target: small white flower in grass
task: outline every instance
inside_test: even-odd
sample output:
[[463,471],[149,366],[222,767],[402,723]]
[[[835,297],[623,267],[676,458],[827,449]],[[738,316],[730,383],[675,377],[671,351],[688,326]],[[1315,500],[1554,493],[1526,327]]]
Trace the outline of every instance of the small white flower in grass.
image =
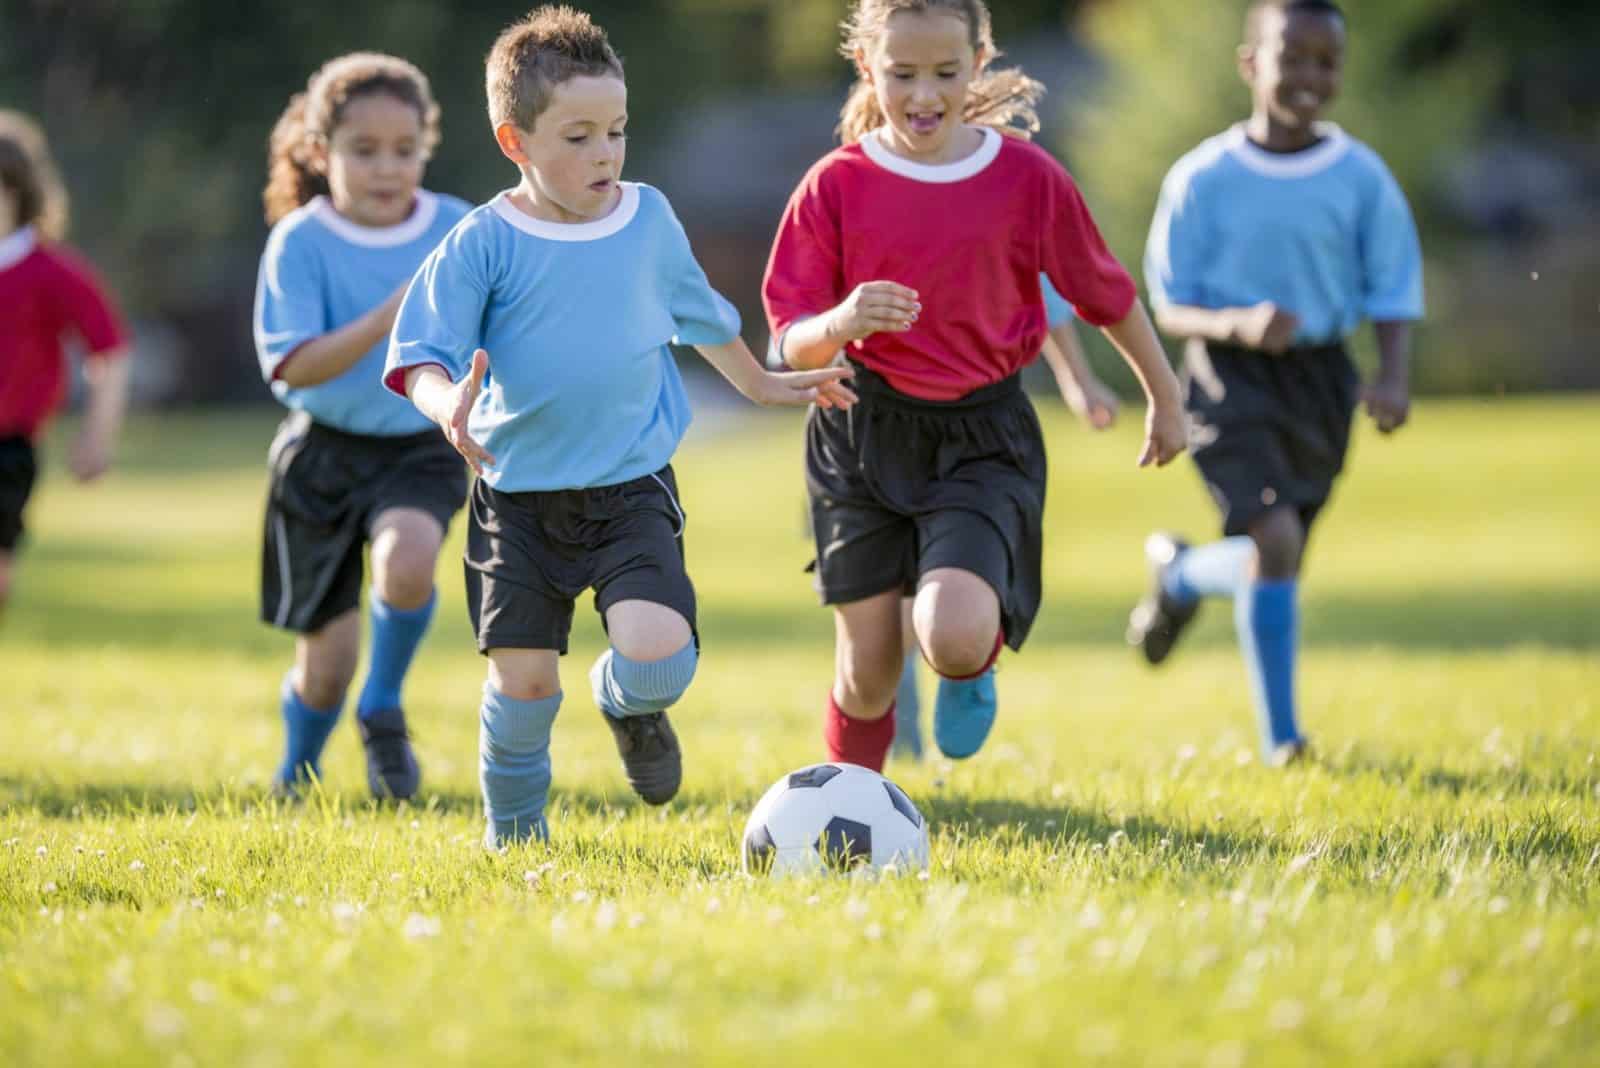
[[103,858],[107,855],[106,850],[100,849],[96,851],[96,858]]
[[927,882],[930,878],[930,874],[926,869],[918,872],[917,879],[922,882]]
[[705,911],[707,915],[715,914],[721,911],[722,907],[722,903],[720,899],[716,897],[712,897],[706,902]]
[[1535,927],[1529,930],[1523,937],[1521,945],[1524,952],[1531,956],[1537,954],[1544,944],[1544,933],[1542,928]]
[[814,894],[807,897],[804,903],[809,906],[816,906],[820,901],[820,896],[815,894]]
[[331,906],[330,913],[335,921],[341,923],[353,923],[360,913],[360,908],[356,905],[346,902],[337,902]]
[[1005,1010],[1007,999],[1005,987],[999,980],[988,979],[979,983],[973,990],[973,1006],[981,1014],[987,1016],[995,1015]]
[[1501,896],[1497,896],[1488,901],[1487,910],[1490,915],[1499,915],[1505,913],[1510,907],[1510,901],[1505,897]]
[[282,931],[286,925],[281,915],[276,912],[271,912],[266,918],[264,924],[265,931],[270,934]]
[[863,933],[865,938],[870,941],[878,941],[882,939],[884,933],[883,928],[880,923],[874,922],[867,925],[864,929]]
[[41,889],[43,893],[46,894],[54,893],[58,888],[56,883],[52,881],[44,883]]
[[411,913],[405,921],[402,930],[404,937],[412,941],[436,937],[443,931],[441,921],[436,917],[428,916],[417,913]]
[[628,917],[628,927],[631,929],[636,929],[643,926],[648,921],[644,914],[635,912]]
[[1553,1007],[1548,1018],[1549,1026],[1553,1028],[1563,1027],[1575,1017],[1575,1009],[1571,1002],[1562,1002]]
[[865,918],[869,912],[869,907],[865,901],[859,898],[851,898],[846,903],[844,911],[846,916],[853,920],[859,920]]
[[1190,743],[1185,743],[1179,747],[1176,753],[1177,760],[1181,763],[1186,763],[1195,759],[1198,755],[1198,750],[1196,746]]
[[226,896],[224,888],[219,887],[215,889],[214,896],[218,899],[222,899]]
[[151,1007],[146,1014],[144,1022],[146,1034],[153,1039],[173,1039],[183,1034],[186,1028],[186,1022],[182,1014],[175,1008],[169,1005],[158,1004]]
[[421,827],[420,821],[417,819],[412,819],[410,822],[410,828],[414,830],[420,829]]
[[47,856],[49,851],[47,846],[43,845],[39,845],[35,851],[37,856],[42,857]]
[[1255,755],[1250,749],[1244,748],[1239,748],[1234,755],[1234,762],[1236,766],[1243,767],[1247,766],[1253,763],[1255,759]]
[[217,999],[218,993],[216,988],[209,983],[202,980],[194,980],[189,987],[189,993],[192,1000],[199,1004],[213,1004]]
[[938,1006],[938,997],[933,991],[927,988],[919,988],[911,994],[906,1009],[907,1015],[913,1020],[925,1018],[935,1012]]
[[780,906],[772,906],[767,910],[766,917],[767,923],[771,926],[776,926],[782,923],[786,917],[785,911]]
[[1214,1048],[1207,1057],[1207,1068],[1240,1068],[1246,1061],[1246,1050],[1244,1044],[1237,1042],[1225,1042]]
[[306,898],[302,895],[296,895],[293,900],[294,906],[298,908],[304,908],[306,904]]
[[144,871],[146,867],[145,863],[140,860],[135,860],[130,863],[128,869],[131,872],[136,873]]
[[1086,930],[1099,928],[1104,923],[1104,914],[1095,902],[1090,901],[1085,905],[1079,917],[1079,927]]
[[590,893],[586,890],[580,889],[571,894],[571,901],[575,903],[582,903],[587,902],[590,898]]
[[1592,929],[1587,926],[1578,930],[1574,936],[1574,944],[1575,948],[1582,949],[1587,948],[1592,942],[1594,937]]
[[392,883],[400,883],[403,879],[402,874],[398,872],[390,873],[389,880]]
[[1280,1031],[1296,1030],[1303,1025],[1307,1014],[1304,1005],[1296,1000],[1286,999],[1277,1002],[1270,1011],[1268,1020],[1270,1028]]
[[1465,978],[1465,974],[1460,968],[1449,968],[1441,976],[1441,985],[1448,989],[1455,989],[1460,987]]
[[614,928],[618,920],[619,910],[615,902],[608,899],[602,901],[596,909],[594,921],[597,929],[601,931],[609,931]]
[[77,854],[82,854],[85,852],[85,848],[81,845],[74,845],[74,852]]

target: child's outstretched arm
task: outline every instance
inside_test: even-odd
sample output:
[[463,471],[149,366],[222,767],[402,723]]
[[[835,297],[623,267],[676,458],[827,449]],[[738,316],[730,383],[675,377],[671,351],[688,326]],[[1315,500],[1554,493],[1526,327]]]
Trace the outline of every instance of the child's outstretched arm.
[[481,348],[474,352],[470,371],[460,382],[452,383],[442,367],[436,364],[413,366],[405,370],[404,382],[406,394],[422,413],[439,425],[445,436],[479,476],[483,475],[483,465],[493,466],[497,461],[468,433],[468,418],[481,389],[484,376],[488,368],[488,354]]
[[1103,383],[1089,365],[1071,320],[1050,328],[1041,349],[1041,354],[1054,375],[1059,392],[1071,411],[1094,430],[1105,430],[1114,423],[1119,409],[1119,402],[1114,392]]
[[1379,321],[1374,324],[1379,352],[1379,367],[1376,379],[1362,388],[1362,398],[1379,431],[1388,435],[1408,420],[1410,401],[1409,392],[1409,376],[1411,325],[1409,321]]
[[860,284],[841,303],[821,314],[795,322],[782,336],[780,356],[788,366],[801,370],[821,369],[832,363],[843,345],[878,332],[902,332],[914,325],[921,308],[916,291],[892,281],[876,280]]
[[356,364],[371,348],[389,336],[407,286],[402,284],[384,302],[344,325],[305,342],[293,350],[278,366],[274,373],[277,379],[296,389],[318,385],[339,376]]
[[722,344],[696,344],[695,350],[749,400],[762,405],[802,406],[813,402],[824,408],[850,408],[857,396],[842,382],[854,373],[848,367],[830,367],[814,370],[787,372],[772,372],[761,367],[742,338],[737,338]]
[[1148,401],[1145,442],[1137,464],[1142,467],[1153,463],[1162,467],[1181,454],[1187,446],[1188,428],[1179,385],[1142,304],[1136,300],[1128,313],[1121,321],[1103,328],[1103,332],[1117,349],[1137,377]]
[[126,411],[130,368],[126,346],[98,355],[87,363],[85,373],[90,393],[86,417],[81,432],[73,447],[70,462],[73,473],[80,481],[90,481],[100,476],[109,468],[112,452]]

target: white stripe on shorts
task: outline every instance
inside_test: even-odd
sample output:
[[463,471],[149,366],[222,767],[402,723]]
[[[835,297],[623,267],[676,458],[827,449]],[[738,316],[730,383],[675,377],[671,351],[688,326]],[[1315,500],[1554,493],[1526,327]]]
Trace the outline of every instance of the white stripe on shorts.
[[280,627],[285,627],[288,621],[292,602],[292,583],[287,530],[282,515],[274,515],[274,524],[277,546],[278,565],[280,585],[280,602],[274,624]]
[[658,483],[666,494],[676,513],[678,521],[678,528],[674,533],[674,537],[681,537],[686,527],[686,517],[678,502],[664,481],[657,475],[653,473],[649,476]]

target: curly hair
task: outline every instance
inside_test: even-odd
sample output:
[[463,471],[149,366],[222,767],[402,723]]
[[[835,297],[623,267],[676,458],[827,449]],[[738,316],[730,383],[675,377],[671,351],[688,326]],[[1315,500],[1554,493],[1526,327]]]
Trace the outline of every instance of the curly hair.
[[379,53],[360,52],[343,55],[326,63],[309,78],[306,89],[292,96],[269,137],[268,180],[262,194],[268,224],[272,224],[315,197],[329,192],[326,176],[312,164],[312,147],[318,143],[327,144],[352,99],[378,94],[386,94],[416,109],[423,127],[422,154],[427,158],[439,142],[440,110],[433,97],[427,77],[416,66],[398,57]]
[[[903,12],[951,14],[962,19],[967,25],[970,46],[990,60],[1001,55],[993,39],[991,15],[983,0],[857,0],[841,27],[843,37],[839,52],[848,59],[871,53],[892,15]],[[962,117],[968,123],[990,126],[1015,136],[1028,137],[1040,130],[1036,107],[1044,92],[1044,86],[1017,69],[982,70],[969,86]],[[886,122],[871,84],[859,74],[841,111],[836,133],[843,143],[853,143]]]

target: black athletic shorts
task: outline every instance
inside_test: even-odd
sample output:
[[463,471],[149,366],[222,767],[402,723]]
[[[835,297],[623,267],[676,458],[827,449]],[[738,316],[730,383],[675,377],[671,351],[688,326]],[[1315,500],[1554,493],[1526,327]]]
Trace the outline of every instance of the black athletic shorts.
[[904,395],[858,363],[851,384],[861,399],[849,410],[813,408],[807,423],[806,474],[817,554],[813,565],[823,604],[849,603],[889,591],[913,594],[922,575],[939,568],[959,568],[978,574],[997,592],[1007,644],[1020,649],[1038,611],[1041,595],[1042,525],[1046,486],[1046,456],[1038,418],[1016,375],[951,402],[928,402]]
[[1222,514],[1224,533],[1230,536],[1245,534],[1256,519],[1275,507],[1293,507],[1308,531],[1328,499],[1344,463],[1359,390],[1358,372],[1341,344],[1295,348],[1279,356],[1220,343],[1192,341],[1187,345],[1183,378],[1191,429],[1190,452]]
[[364,568],[363,554],[375,518],[393,508],[414,508],[434,516],[445,529],[467,497],[467,467],[439,430],[389,437],[356,435],[325,426],[296,411],[282,423],[269,452],[270,483],[266,510],[261,585],[261,620],[298,633],[311,633],[358,605]]
[[36,451],[28,438],[21,437],[0,438],[0,551],[13,552],[20,543],[24,529],[23,514],[32,491],[37,473]]
[[683,537],[686,521],[670,464],[657,472],[619,484],[577,490],[498,492],[479,479],[473,486],[464,562],[468,611],[481,653],[495,648],[550,649],[566,654],[576,599],[586,589],[594,589],[594,605],[602,620],[609,606],[629,598],[650,601],[674,609],[696,629],[696,595],[686,570]]

